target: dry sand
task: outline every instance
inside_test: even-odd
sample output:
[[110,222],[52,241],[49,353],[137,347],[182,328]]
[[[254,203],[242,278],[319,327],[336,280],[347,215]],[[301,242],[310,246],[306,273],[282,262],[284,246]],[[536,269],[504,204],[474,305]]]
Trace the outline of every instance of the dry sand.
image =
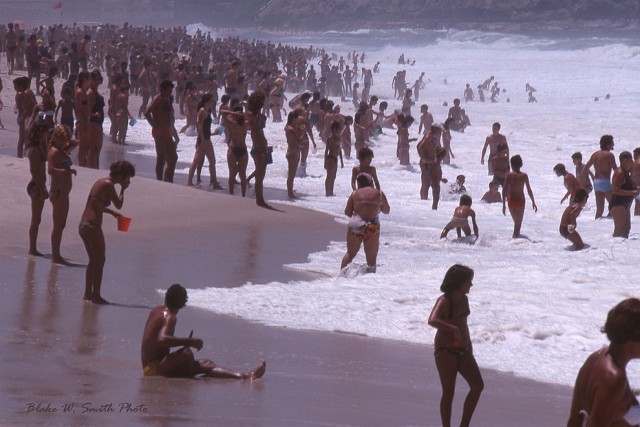
[[[253,383],[233,380],[185,380],[142,377],[139,355],[139,340],[149,309],[163,301],[158,291],[177,281],[192,289],[208,286],[238,286],[248,281],[258,284],[274,280],[286,282],[302,276],[281,266],[285,263],[303,262],[307,253],[323,249],[332,240],[343,240],[344,229],[326,215],[287,206],[277,206],[281,212],[257,208],[253,200],[153,181],[153,162],[106,142],[101,161],[102,167],[124,157],[136,163],[138,175],[132,180],[122,212],[134,219],[129,233],[117,232],[114,219],[107,216],[103,227],[108,247],[102,294],[114,305],[97,306],[81,301],[87,257],[76,229],[91,183],[108,172],[79,168],[71,195],[71,207],[61,254],[79,265],[74,267],[53,266],[48,258],[27,257],[27,233],[30,216],[29,199],[24,188],[29,181],[28,162],[14,157],[17,133],[11,107],[10,79],[3,74],[5,109],[0,113],[7,130],[0,132],[0,267],[1,377],[0,424],[11,426],[34,425],[118,425],[297,426],[314,425],[395,426],[439,426],[440,387],[430,345],[417,345],[343,334],[273,328],[192,308],[181,310],[176,334],[186,336],[191,330],[206,343],[199,357],[209,357],[225,366],[250,370],[260,358],[267,360],[267,376]],[[571,388],[542,384],[483,369],[486,386],[473,420],[476,426],[556,426],[565,424],[571,397]],[[51,206],[45,204],[38,249],[50,255]],[[461,379],[454,407],[454,424],[458,421],[467,385]],[[284,197],[282,190],[266,189],[268,201]],[[176,182],[186,182],[185,177],[177,175]]]

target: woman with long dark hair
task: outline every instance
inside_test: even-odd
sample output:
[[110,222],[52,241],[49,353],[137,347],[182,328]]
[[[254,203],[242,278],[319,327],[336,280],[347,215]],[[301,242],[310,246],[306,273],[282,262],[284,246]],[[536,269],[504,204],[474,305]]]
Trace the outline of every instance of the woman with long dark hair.
[[428,321],[429,325],[437,329],[434,343],[435,349],[434,356],[443,391],[440,403],[440,413],[443,427],[449,427],[451,423],[451,415],[457,375],[459,372],[467,382],[470,388],[464,403],[460,426],[469,426],[472,416],[484,387],[484,383],[481,374],[474,356],[467,321],[470,311],[467,295],[473,284],[474,273],[472,269],[456,263],[446,273],[440,288],[443,295],[439,297],[433,308]]

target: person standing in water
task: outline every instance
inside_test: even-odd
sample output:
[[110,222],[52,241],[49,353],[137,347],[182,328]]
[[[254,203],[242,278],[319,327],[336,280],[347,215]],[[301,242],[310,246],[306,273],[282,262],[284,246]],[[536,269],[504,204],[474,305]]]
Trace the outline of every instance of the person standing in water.
[[380,212],[389,215],[390,207],[384,193],[374,187],[373,177],[367,173],[360,173],[356,178],[358,189],[353,192],[349,198],[345,210],[345,214],[352,219],[348,222],[347,239],[347,252],[342,259],[341,270],[345,268],[355,257],[359,251],[361,245],[363,244],[367,263],[367,272],[375,273],[379,242],[380,227],[379,216]]
[[595,172],[595,176],[593,180],[593,188],[595,192],[596,200],[596,209],[595,218],[598,219],[602,217],[604,210],[604,206],[605,198],[608,203],[611,199],[612,191],[611,176],[613,171],[617,169],[615,158],[612,152],[614,145],[614,140],[612,135],[603,135],[600,139],[600,150],[593,153],[581,172],[581,180],[587,178],[591,167],[594,166]]
[[442,396],[440,402],[440,414],[443,427],[451,427],[452,404],[455,392],[456,380],[458,372],[466,380],[470,388],[464,403],[460,426],[469,426],[472,416],[484,387],[484,383],[477,363],[474,356],[467,321],[470,311],[467,295],[473,285],[474,272],[471,268],[455,263],[446,273],[440,288],[443,293],[437,300],[428,319],[428,324],[437,329],[434,344],[435,349],[434,356],[442,388]]
[[521,236],[520,232],[525,210],[525,202],[524,189],[526,185],[527,192],[532,202],[533,211],[537,213],[537,206],[535,202],[533,193],[530,186],[528,175],[520,171],[523,164],[522,159],[519,155],[515,155],[510,160],[512,171],[506,175],[503,187],[502,200],[503,198],[503,215],[506,215],[506,206],[508,203],[509,211],[514,221],[514,226],[513,237],[516,238]]

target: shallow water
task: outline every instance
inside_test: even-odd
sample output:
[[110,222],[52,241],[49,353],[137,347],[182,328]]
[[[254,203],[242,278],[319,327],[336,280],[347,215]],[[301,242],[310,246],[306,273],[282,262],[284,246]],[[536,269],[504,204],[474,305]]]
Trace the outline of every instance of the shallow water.
[[[426,322],[446,269],[456,262],[475,268],[474,286],[470,292],[471,315],[468,322],[479,365],[550,383],[571,384],[585,357],[607,342],[600,330],[609,309],[623,298],[639,295],[632,273],[640,262],[638,233],[625,240],[612,238],[613,224],[611,220],[594,220],[594,194],[578,221],[578,230],[589,247],[576,253],[557,232],[565,189],[551,169],[560,161],[572,172],[571,154],[580,150],[586,160],[597,148],[601,134],[615,135],[615,154],[640,146],[637,137],[640,63],[638,43],[626,35],[560,37],[556,39],[464,31],[446,31],[426,37],[421,46],[409,29],[387,34],[336,34],[277,36],[295,43],[327,46],[340,55],[365,47],[367,68],[382,61],[371,92],[398,108],[390,83],[397,70],[406,69],[411,83],[424,71],[429,80],[413,112],[418,117],[420,103],[426,102],[437,122],[444,121],[448,108],[441,104],[462,96],[466,82],[475,87],[492,74],[505,90],[498,103],[463,103],[473,125],[463,134],[453,133],[452,149],[456,157],[450,166],[443,166],[444,176],[453,182],[457,174],[465,174],[467,188],[474,201],[481,236],[474,246],[438,238],[458,202],[457,197],[445,195],[438,211],[431,210],[431,203],[419,200],[420,176],[414,142],[410,151],[412,166],[408,168],[397,165],[395,131],[387,130],[374,143],[374,164],[391,206],[391,214],[382,217],[382,232],[377,274],[362,275],[364,256],[360,253],[344,278],[339,276],[339,264],[345,250],[345,241],[332,242],[325,252],[311,254],[307,263],[286,266],[327,276],[311,282],[275,283],[249,283],[236,288],[218,288],[214,275],[206,290],[189,290],[191,305],[264,323],[291,328],[339,331],[410,342],[431,343],[435,332]],[[479,203],[490,179],[480,161],[482,145],[494,121],[499,121],[510,145],[511,155],[520,154],[524,160],[523,172],[528,172],[539,210],[534,213],[528,200],[522,232],[530,238],[512,240],[512,220],[501,213],[501,205]],[[334,197],[324,198],[324,174],[321,149],[309,159],[306,178],[296,178],[295,189],[304,198],[292,203],[327,213],[346,225],[343,209],[350,190],[351,158],[338,173]],[[285,142],[282,124],[268,123],[265,134],[274,148],[274,164],[269,167],[264,185],[284,189],[286,177]],[[140,153],[154,155],[148,123],[139,120],[128,137]],[[180,161],[191,162],[196,137],[184,137],[180,145]],[[536,87],[538,104],[527,103],[526,82]],[[629,376],[633,387],[640,384],[640,369],[632,363]],[[413,67],[396,65],[399,53],[417,61]],[[220,140],[214,143],[217,159],[225,159],[226,146]],[[352,104],[342,103],[342,114],[354,114]],[[226,163],[218,161],[218,174],[227,176]],[[634,234],[638,223],[634,217],[631,230]],[[415,124],[410,136],[418,136]]]

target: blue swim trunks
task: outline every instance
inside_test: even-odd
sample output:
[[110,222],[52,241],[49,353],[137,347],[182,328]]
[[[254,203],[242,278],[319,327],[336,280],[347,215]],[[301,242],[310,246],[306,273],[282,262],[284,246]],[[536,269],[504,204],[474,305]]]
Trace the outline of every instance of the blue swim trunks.
[[612,185],[609,179],[608,179],[597,178],[593,180],[593,187],[595,191],[596,192],[607,192],[612,190]]

